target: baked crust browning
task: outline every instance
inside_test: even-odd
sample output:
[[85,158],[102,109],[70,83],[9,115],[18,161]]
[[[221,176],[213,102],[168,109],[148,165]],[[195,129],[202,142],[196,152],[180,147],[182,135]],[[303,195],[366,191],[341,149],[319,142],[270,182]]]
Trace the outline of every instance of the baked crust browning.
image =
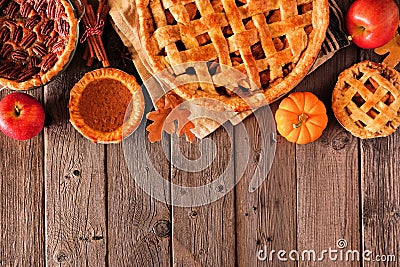
[[363,61],[347,69],[340,74],[332,96],[332,107],[337,120],[349,131],[354,135],[362,139],[380,137],[384,137],[394,133],[400,124],[400,74],[394,69],[384,65],[368,61]]
[[82,79],[74,86],[70,93],[70,98],[68,106],[70,114],[70,121],[76,130],[88,139],[96,143],[119,143],[133,132],[140,123],[144,112],[145,103],[141,87],[136,81],[134,77],[120,70],[111,68],[103,68],[86,73]]
[[[243,88],[239,91],[221,90],[221,85],[210,86],[200,82],[195,86],[180,86],[175,89],[176,93],[185,99],[190,99],[203,97],[217,99],[222,102],[230,109],[241,111],[275,101],[296,86],[308,72],[320,50],[329,21],[329,8],[327,0],[304,0],[300,1],[288,0],[267,1],[257,0],[253,1],[239,0],[200,0],[196,1],[180,0],[138,0],[137,5],[141,42],[155,73],[170,68],[176,77],[188,72],[179,65],[192,62],[206,62],[231,67],[247,75],[255,86]],[[200,75],[194,64],[193,75]],[[213,70],[209,70],[210,76],[214,75]]]

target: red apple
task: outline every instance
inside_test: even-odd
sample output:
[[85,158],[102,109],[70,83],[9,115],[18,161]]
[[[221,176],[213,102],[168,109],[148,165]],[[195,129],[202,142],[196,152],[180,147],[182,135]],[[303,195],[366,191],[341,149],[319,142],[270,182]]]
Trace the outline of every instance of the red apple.
[[399,23],[399,8],[393,0],[356,0],[350,7],[346,15],[345,22],[347,31],[351,35],[350,37],[356,45],[362,48],[369,49],[379,47],[387,43],[395,36]]
[[45,112],[40,102],[36,99],[28,94],[15,92],[8,95],[0,101],[0,130],[6,135],[17,140],[26,140],[35,136],[43,129],[45,118]]

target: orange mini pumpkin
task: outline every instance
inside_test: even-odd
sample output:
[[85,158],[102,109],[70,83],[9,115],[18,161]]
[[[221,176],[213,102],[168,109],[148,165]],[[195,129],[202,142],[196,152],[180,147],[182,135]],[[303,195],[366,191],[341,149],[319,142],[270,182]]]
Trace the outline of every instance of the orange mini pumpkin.
[[326,114],[326,109],[323,103],[313,94],[309,92],[296,92],[289,95],[289,96],[282,100],[276,113],[275,118],[278,132],[289,141],[299,144],[306,144],[314,141],[320,137],[323,131],[327,127],[328,118]]

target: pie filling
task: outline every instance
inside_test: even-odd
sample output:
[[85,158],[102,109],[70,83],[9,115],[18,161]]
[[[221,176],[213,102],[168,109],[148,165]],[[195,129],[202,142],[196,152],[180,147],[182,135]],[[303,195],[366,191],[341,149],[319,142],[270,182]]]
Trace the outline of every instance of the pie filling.
[[70,31],[69,16],[66,12],[63,3],[59,0],[0,0],[0,77],[19,82],[23,82],[37,75],[41,76],[49,71],[57,62],[64,51],[70,37]]
[[[248,66],[250,61],[255,61],[258,70],[259,80],[254,82],[261,85],[262,89],[266,91],[273,82],[286,77],[291,73],[301,55],[296,55],[292,57],[292,52],[287,51],[297,50],[296,45],[295,37],[289,35],[298,30],[303,28],[304,34],[309,35],[313,29],[311,18],[311,13],[313,9],[313,5],[312,1],[303,1],[304,3],[298,5],[292,20],[289,17],[289,22],[284,21],[281,9],[271,10],[262,14],[265,22],[260,22],[259,15],[247,17],[242,19],[243,26],[248,31],[254,30],[258,32],[262,24],[267,25],[271,35],[271,39],[264,42],[260,38],[250,46],[250,50],[252,57],[249,62],[249,57],[244,49],[234,50],[229,40],[234,41],[235,35],[230,25],[226,24],[220,25],[223,36],[226,40],[230,50],[229,56],[232,66],[244,72]],[[173,48],[170,44],[166,45],[170,48],[161,47],[157,54],[158,56],[165,57],[168,63],[170,57],[169,53],[187,53],[194,45],[193,40],[189,41],[178,40],[173,43]],[[194,2],[183,5],[187,14],[191,25],[200,25],[195,23],[203,18]],[[166,24],[173,27],[179,28],[177,20],[182,14],[174,10],[174,6],[164,10]],[[209,32],[200,32],[194,39],[199,47],[209,45],[219,41],[213,39]],[[225,13],[223,6],[220,0],[211,0],[210,3],[215,13]],[[246,0],[235,0],[237,8],[244,13],[249,12]],[[155,32],[160,24],[160,15],[153,13],[152,20],[152,25],[149,25]],[[274,57],[280,66],[270,66],[268,58]],[[233,94],[218,87],[217,93],[228,96]],[[294,27],[288,32],[281,29],[288,23]],[[219,62],[219,58],[203,58],[202,61]],[[280,70],[275,69],[271,76],[271,68],[280,68]],[[247,93],[251,93],[251,88],[246,88]],[[293,36],[301,37],[301,33]]]
[[103,132],[112,132],[123,125],[126,112],[132,97],[130,90],[120,81],[108,78],[93,80],[88,84],[83,92],[78,105],[79,111],[84,121],[90,128]]

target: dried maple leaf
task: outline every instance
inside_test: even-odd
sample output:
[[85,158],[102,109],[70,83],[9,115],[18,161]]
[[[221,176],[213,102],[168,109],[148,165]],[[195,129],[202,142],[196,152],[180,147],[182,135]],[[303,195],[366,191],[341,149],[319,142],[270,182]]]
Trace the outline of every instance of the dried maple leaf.
[[[153,143],[161,140],[163,130],[170,134],[177,132],[179,137],[185,134],[187,141],[192,143],[195,139],[195,135],[191,131],[195,126],[189,119],[190,114],[190,110],[179,109],[179,105],[183,102],[181,98],[173,93],[174,92],[169,92],[161,98],[157,100],[155,104],[158,109],[149,113],[146,117],[150,120],[154,122],[145,129],[149,132],[149,140]],[[175,124],[175,120],[178,125],[177,130]]]
[[389,67],[393,67],[393,68],[397,66],[400,60],[400,35],[396,35],[392,40],[383,46],[379,47],[374,50],[376,54],[383,55],[389,52],[389,53],[383,61],[383,63],[387,64]]
[[179,132],[179,137],[180,137],[184,134],[185,134],[187,142],[193,143],[195,139],[195,137],[194,133],[190,130],[195,128],[195,126],[192,121],[188,121],[187,123],[183,125],[183,126]]
[[148,119],[152,121],[153,121],[153,123],[147,126],[146,129],[149,133],[148,137],[151,143],[158,142],[156,141],[161,141],[162,137],[162,133],[164,129],[167,132],[172,133],[176,130],[173,128],[168,128],[169,125],[165,123],[166,120],[168,116],[171,111],[171,109],[159,109],[148,113],[147,118]]
[[185,134],[186,138],[186,140],[192,143],[195,139],[195,135],[191,132],[191,129],[195,128],[195,125],[189,119],[191,112],[187,110],[177,108],[175,109],[174,109],[172,113],[168,116],[167,121],[168,124],[172,123],[175,126],[174,122],[176,121],[178,123],[177,132],[179,137]]

